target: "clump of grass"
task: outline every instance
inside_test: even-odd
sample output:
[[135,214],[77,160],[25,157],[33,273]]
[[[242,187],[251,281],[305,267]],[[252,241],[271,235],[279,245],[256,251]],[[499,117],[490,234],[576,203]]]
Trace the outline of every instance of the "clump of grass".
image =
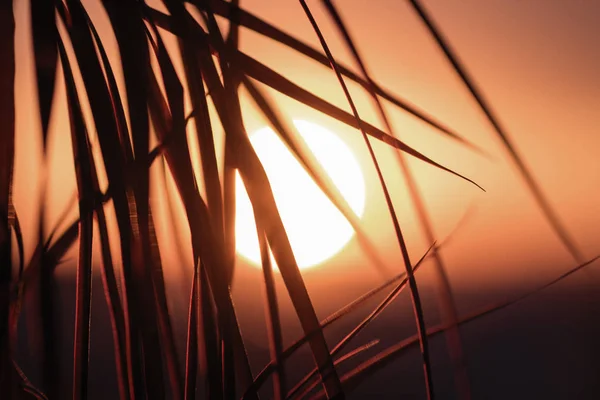
[[[523,297],[490,307],[465,317],[457,314],[440,250],[416,181],[406,162],[408,155],[478,186],[468,178],[447,168],[402,142],[393,130],[381,101],[390,103],[471,150],[486,154],[451,128],[376,83],[332,0],[322,1],[360,68],[360,75],[337,63],[305,1],[299,0],[324,50],[318,50],[241,8],[238,1],[206,0],[163,0],[166,14],[138,0],[102,0],[121,58],[111,64],[103,40],[80,0],[51,1],[31,0],[32,33],[42,141],[45,152],[52,108],[67,107],[78,201],[78,218],[60,233],[55,228],[44,238],[44,201],[41,206],[38,244],[30,261],[24,261],[23,235],[12,200],[15,129],[14,79],[15,75],[14,21],[11,1],[0,6],[0,117],[4,124],[0,135],[0,392],[12,398],[88,398],[94,225],[98,227],[101,256],[100,271],[110,317],[119,399],[164,398],[257,399],[260,387],[272,376],[274,398],[281,399],[315,395],[339,398],[418,342],[423,356],[425,391],[430,399],[434,397],[428,346],[429,337],[445,331],[454,362],[457,389],[463,399],[470,395],[458,325],[520,301]],[[242,117],[240,87],[245,87],[256,105],[320,188],[351,223],[365,253],[382,274],[390,273],[359,221],[313,156],[295,140],[293,129],[261,88],[266,86],[346,124],[359,129],[375,166],[405,265],[405,271],[319,322],[290,245],[267,176],[249,141]],[[253,206],[261,250],[271,361],[257,376],[252,372],[230,292],[235,270],[235,170],[240,172]],[[150,166],[163,161],[182,204],[190,233],[192,281],[189,299],[185,354],[178,354],[150,199]],[[350,114],[289,80],[239,49],[239,26],[253,30],[333,70],[352,110]],[[493,126],[551,225],[579,266],[539,290],[592,263],[585,263],[513,144],[448,42],[417,0],[410,2]],[[375,339],[342,356],[341,351],[408,286],[410,290],[418,334],[380,352],[340,377],[337,366],[356,354],[372,350]],[[370,141],[379,140],[397,151],[398,160],[430,249],[413,266],[387,187]],[[71,388],[60,386],[55,330],[53,274],[68,250],[78,245],[75,319],[69,322],[74,332]],[[43,377],[41,386],[35,387],[16,363],[17,329],[26,294],[41,304],[39,315],[28,315],[30,327],[40,326],[44,351],[37,363]],[[445,318],[439,327],[426,327],[415,272],[428,257],[435,260],[439,306]],[[269,250],[275,259],[305,336],[285,349]],[[384,300],[331,349],[325,339],[324,330],[394,284]],[[385,131],[362,120],[345,84],[347,78],[364,87],[377,107]],[[292,382],[285,369],[287,359],[305,343],[309,346],[316,367],[300,381]],[[188,133],[192,133],[200,148],[205,197],[200,194],[193,165]],[[109,201],[115,210],[119,252],[111,251],[106,208]],[[166,32],[175,35],[184,72],[181,76],[163,38]],[[215,150],[216,125],[222,125],[225,138],[223,155]],[[83,109],[89,107],[98,144],[93,143]],[[14,274],[11,234],[15,234],[19,264]],[[217,15],[229,22],[229,33],[224,37],[217,23]],[[56,100],[57,82],[64,82],[66,99]],[[124,78],[124,91],[119,90],[113,64]],[[108,188],[102,191],[99,175],[108,177]],[[115,256],[123,267],[120,275],[116,269]]]

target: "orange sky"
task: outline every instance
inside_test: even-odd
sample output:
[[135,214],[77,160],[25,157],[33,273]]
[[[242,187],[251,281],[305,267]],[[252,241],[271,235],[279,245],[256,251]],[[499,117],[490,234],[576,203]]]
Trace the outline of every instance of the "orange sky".
[[[429,36],[405,2],[345,0],[337,3],[374,77],[379,83],[424,109],[493,155],[491,161],[457,145],[401,112],[388,107],[395,128],[401,139],[435,160],[477,181],[488,191],[484,193],[454,177],[413,160],[409,163],[415,172],[439,238],[443,239],[472,205],[475,211],[443,253],[452,282],[459,291],[501,286],[526,288],[555,276],[573,264],[542,217],[486,121]],[[463,1],[427,0],[425,4],[487,96],[526,161],[587,258],[600,252],[598,229],[600,222],[600,161],[596,154],[600,146],[598,102],[600,98],[600,52],[594,38],[600,37],[600,3],[589,1],[554,2],[509,0]],[[33,71],[28,33],[26,2],[16,2],[17,32],[17,153],[15,175],[15,204],[25,230],[27,254],[32,254],[38,192],[42,166],[30,149],[34,146],[39,155],[39,120],[34,106]],[[355,151],[363,165],[368,187],[363,225],[391,267],[400,272],[403,266],[381,193],[359,133],[282,96],[273,94],[287,116],[318,122],[338,133]],[[353,239],[339,255],[321,267],[305,273],[306,282],[321,315],[381,281]],[[253,33],[242,31],[242,49],[281,73],[344,109],[349,109],[333,73]],[[49,188],[49,222],[54,221],[75,189],[66,111],[57,108],[54,113],[50,143]],[[390,149],[379,143],[375,143],[411,252],[411,258],[416,261],[427,247]],[[318,48],[318,42],[298,3],[244,0],[241,6]],[[261,272],[240,262],[233,295],[262,317]],[[315,1],[310,2],[339,63],[352,64],[332,24]],[[366,95],[350,84],[363,118],[381,127]],[[84,1],[104,38],[114,40],[107,33],[106,19],[94,0]],[[265,124],[249,106],[243,110],[249,132]],[[165,226],[167,219],[157,213],[157,227]],[[116,61],[116,48],[108,44],[109,55]],[[169,241],[169,230],[165,229],[158,240]],[[59,85],[59,96],[64,99],[64,89]],[[419,273],[426,280],[426,269]],[[161,200],[155,196],[156,208]]]

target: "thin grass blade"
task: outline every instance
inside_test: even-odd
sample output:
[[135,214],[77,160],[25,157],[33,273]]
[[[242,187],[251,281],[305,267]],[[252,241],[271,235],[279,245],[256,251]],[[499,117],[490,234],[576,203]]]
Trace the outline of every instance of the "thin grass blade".
[[422,161],[459,177],[484,190],[482,187],[470,179],[437,163],[399,140],[389,135],[372,125],[360,120],[356,120],[352,114],[346,112],[295,84],[257,61],[239,52],[237,62],[243,65],[244,71],[249,76],[298,101],[324,113],[325,114],[357,129],[362,128],[368,135],[377,139]]
[[196,391],[198,367],[198,346],[197,335],[196,316],[198,304],[199,303],[197,295],[198,273],[198,266],[194,271],[190,296],[188,316],[188,325],[186,347],[186,358],[184,390],[184,400],[191,400],[196,398]]
[[37,83],[39,109],[42,125],[42,136],[45,151],[49,123],[53,100],[55,83],[55,78],[58,58],[57,45],[58,32],[56,26],[55,6],[53,1],[41,0],[32,0],[30,7],[33,45]]
[[271,363],[275,363],[275,374],[273,378],[273,395],[276,400],[280,400],[284,399],[287,388],[287,382],[284,363],[282,356],[283,350],[283,343],[279,310],[273,272],[268,244],[264,231],[257,225],[257,233],[259,241],[265,289],[267,326],[269,337],[269,348],[271,355]]

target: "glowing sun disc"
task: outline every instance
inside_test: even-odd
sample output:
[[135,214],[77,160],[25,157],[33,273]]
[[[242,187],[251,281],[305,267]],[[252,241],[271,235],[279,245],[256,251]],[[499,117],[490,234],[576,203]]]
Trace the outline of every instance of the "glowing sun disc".
[[[275,132],[270,127],[264,127],[250,136],[251,143],[263,165],[272,188],[276,203],[298,265],[302,269],[317,265],[328,259],[340,251],[354,235],[354,230],[346,219],[314,182]],[[356,215],[361,217],[364,210],[365,200],[365,187],[363,175],[359,164],[351,150],[338,136],[319,125],[301,120],[295,120],[294,124],[307,146],[329,176]],[[252,207],[243,183],[238,173],[236,177],[236,250],[255,265],[260,266],[261,261],[260,252]]]

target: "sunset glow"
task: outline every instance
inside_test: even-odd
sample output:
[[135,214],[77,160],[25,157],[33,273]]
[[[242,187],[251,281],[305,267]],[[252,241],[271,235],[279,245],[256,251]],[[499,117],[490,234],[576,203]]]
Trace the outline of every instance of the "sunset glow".
[[[275,200],[297,261],[300,268],[308,268],[319,264],[339,252],[354,235],[354,231],[349,223],[314,182],[271,128],[265,127],[251,135],[250,140],[265,169],[275,196]],[[363,213],[365,202],[365,187],[362,171],[353,153],[337,135],[316,124],[296,119],[294,123],[303,140],[336,185],[354,212],[360,217]],[[238,173],[236,180],[237,189],[236,214],[236,250],[255,265],[260,266],[260,252],[251,203]]]

